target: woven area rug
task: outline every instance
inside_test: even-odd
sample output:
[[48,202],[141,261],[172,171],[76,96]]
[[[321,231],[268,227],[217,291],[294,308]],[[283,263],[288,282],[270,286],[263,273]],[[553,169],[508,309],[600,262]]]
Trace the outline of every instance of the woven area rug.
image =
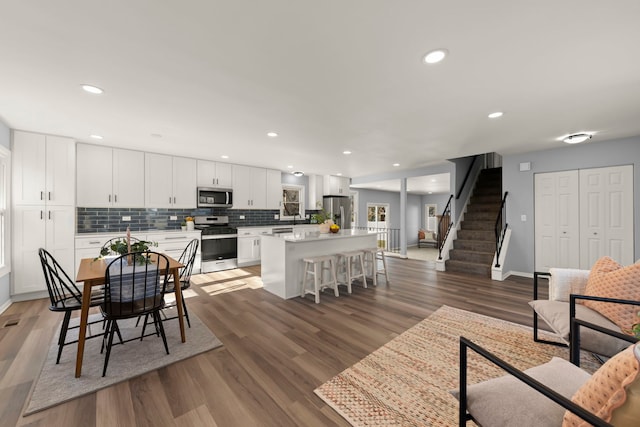
[[[397,337],[362,360],[317,388],[315,393],[354,426],[453,426],[458,424],[458,401],[448,392],[458,388],[459,377],[459,336],[463,335],[520,369],[525,369],[547,362],[554,356],[568,359],[568,349],[556,346],[534,343],[531,328],[449,307],[443,306],[426,319]],[[490,378],[506,375],[503,371],[490,364],[472,351],[468,351],[468,383],[473,384]],[[582,354],[581,368],[592,372],[600,366],[587,354]],[[546,333],[544,338],[552,338]]]
[[[94,338],[86,341],[83,360],[82,377],[74,378],[77,344],[68,345],[64,347],[60,363],[56,366],[58,329],[55,334],[41,372],[32,390],[31,398],[23,415],[28,415],[129,379],[223,345],[193,312],[189,312],[191,328],[188,327],[185,319],[186,343],[181,343],[178,323],[177,319],[163,322],[170,354],[167,355],[161,338],[154,336],[147,337],[142,341],[127,342],[123,345],[113,345],[106,376],[102,377],[104,354],[100,354],[101,338]],[[141,325],[135,328],[136,318],[118,322],[123,338],[140,337]],[[77,339],[77,329],[69,331],[67,341]],[[93,335],[101,330],[101,323],[91,325]],[[71,320],[71,326],[78,324],[79,318]],[[92,315],[89,320],[94,320],[98,315]],[[147,331],[154,326],[148,325]],[[118,340],[114,336],[114,343]]]

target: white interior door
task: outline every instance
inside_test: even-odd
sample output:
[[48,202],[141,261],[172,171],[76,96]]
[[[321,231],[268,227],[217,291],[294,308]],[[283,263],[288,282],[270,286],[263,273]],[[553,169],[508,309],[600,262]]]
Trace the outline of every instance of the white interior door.
[[535,271],[547,271],[552,267],[578,268],[580,251],[579,228],[580,215],[578,210],[579,202],[579,187],[578,170],[536,174],[534,178],[535,192]]
[[634,233],[633,214],[633,169],[631,165],[580,170],[581,252],[580,261],[580,268],[589,269],[600,256],[607,255],[623,265],[628,265],[634,263],[633,240]]

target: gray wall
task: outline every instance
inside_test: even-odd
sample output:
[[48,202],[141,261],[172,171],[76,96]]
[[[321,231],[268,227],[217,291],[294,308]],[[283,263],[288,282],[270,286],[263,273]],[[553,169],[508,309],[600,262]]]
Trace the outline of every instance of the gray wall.
[[[385,203],[389,204],[389,208],[388,215],[390,228],[400,229],[400,194],[392,192],[380,191],[361,189],[351,189],[358,192],[358,226],[366,226],[367,222],[367,203]],[[421,198],[420,196],[408,194],[407,197],[406,221],[407,231],[407,246],[417,245],[417,234],[420,227],[420,212],[422,209]]]
[[[640,136],[631,138],[566,146],[555,149],[529,153],[503,156],[503,191],[509,191],[507,203],[507,220],[512,232],[507,257],[504,265],[506,272],[533,273],[534,267],[534,173],[625,165],[634,165],[634,242],[635,260],[639,257],[638,251],[640,247]],[[521,162],[531,162],[531,171],[519,172]],[[523,214],[527,217],[526,223],[520,220]]]
[[[0,308],[10,300],[10,279],[11,275],[8,274],[0,278]],[[8,149],[12,148],[11,147],[10,140],[10,130],[0,119],[0,144]],[[6,229],[9,230],[11,229],[11,224],[6,224]]]

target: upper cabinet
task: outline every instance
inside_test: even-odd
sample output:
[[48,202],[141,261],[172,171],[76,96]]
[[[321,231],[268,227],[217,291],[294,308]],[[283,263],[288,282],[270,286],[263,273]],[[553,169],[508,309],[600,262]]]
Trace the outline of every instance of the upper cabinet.
[[81,207],[116,207],[139,208],[144,207],[144,153],[138,151],[115,149],[107,147],[82,144],[77,144],[77,205]]
[[323,184],[324,195],[337,196],[348,196],[349,194],[350,178],[346,177],[330,175],[325,175]]
[[308,202],[307,209],[314,210],[321,209],[323,205],[323,177],[320,175],[309,175],[308,186]]
[[232,165],[227,163],[221,163],[203,160],[197,160],[197,187],[207,187],[231,189],[232,187]]
[[266,209],[266,169],[239,165],[233,165],[233,208],[238,209]]
[[75,143],[72,139],[19,131],[14,131],[12,156],[13,162],[12,184],[13,189],[12,196],[14,205],[31,205],[42,204],[62,206],[74,205],[75,171]]
[[282,200],[282,172],[278,170],[266,169],[266,209],[280,209],[281,204]]
[[152,208],[177,208],[188,209],[196,207],[196,191],[197,185],[196,160],[194,159],[149,153],[145,153],[145,178],[144,182],[145,194],[145,207]]

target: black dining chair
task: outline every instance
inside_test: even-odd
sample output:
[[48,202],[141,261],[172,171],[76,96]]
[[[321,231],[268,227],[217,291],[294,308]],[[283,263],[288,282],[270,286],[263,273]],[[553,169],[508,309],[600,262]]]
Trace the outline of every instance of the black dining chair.
[[[193,268],[199,243],[199,239],[193,239],[185,248],[178,260],[178,261],[185,266],[180,269],[180,285],[182,292],[190,287],[190,282]],[[173,275],[168,278],[165,294],[170,293],[175,293],[175,285]],[[190,327],[190,321],[185,299],[183,294],[182,302],[184,314],[186,318],[188,326]],[[163,311],[166,315],[167,309],[175,307],[175,303],[166,305]],[[165,320],[176,319],[177,315],[172,317],[165,317]]]
[[[47,250],[40,248],[38,252],[46,283],[51,305],[49,306],[49,310],[56,312],[65,312],[58,340],[58,352],[55,364],[59,364],[62,352],[64,346],[78,342],[77,340],[66,342],[66,337],[68,330],[77,328],[80,326],[69,327],[70,320],[72,312],[76,310],[80,310],[82,305],[82,294],[78,288],[61,266]],[[91,293],[90,307],[99,306],[104,298],[104,293],[101,288]],[[102,336],[102,333],[88,336],[87,339]],[[102,319],[95,321],[87,323],[89,324],[102,323]]]
[[[157,252],[147,251],[127,254],[115,258],[107,267],[105,274],[105,286],[104,299],[100,307],[107,324],[103,340],[103,351],[106,340],[106,352],[102,376],[106,375],[108,364],[113,343],[114,333],[119,332],[117,321],[142,316],[151,316],[156,330],[156,334],[162,337],[166,353],[169,354],[168,346],[165,333],[159,313],[164,306],[163,296],[166,286],[166,281],[169,271],[169,262],[166,256]],[[144,328],[141,336],[123,341],[142,340],[144,336]]]

